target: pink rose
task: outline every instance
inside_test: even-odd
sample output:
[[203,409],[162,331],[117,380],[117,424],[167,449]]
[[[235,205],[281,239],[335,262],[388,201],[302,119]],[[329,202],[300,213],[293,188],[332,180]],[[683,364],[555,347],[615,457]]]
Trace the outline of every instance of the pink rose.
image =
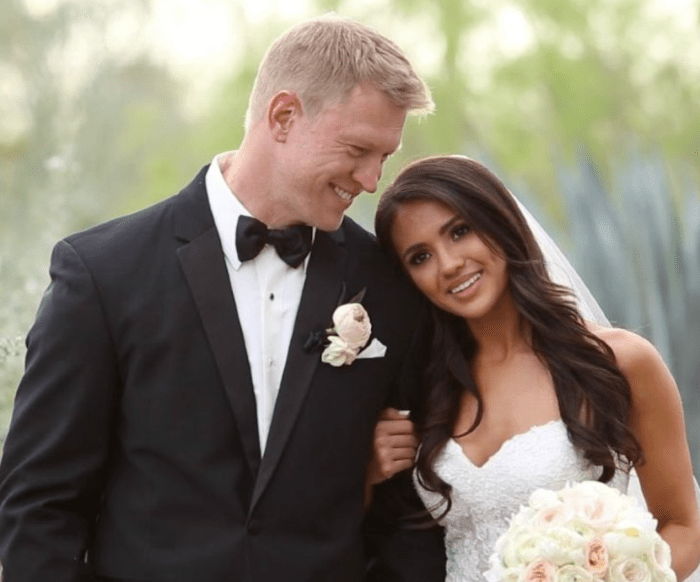
[[334,330],[337,334],[339,338],[345,342],[349,348],[359,351],[367,342],[371,334],[371,325],[368,314],[362,305],[358,303],[350,303],[339,306],[334,312],[332,317],[334,325]]
[[524,582],[551,582],[554,578],[554,566],[549,562],[542,560],[537,560],[529,565],[524,575]]
[[561,502],[557,502],[539,509],[532,518],[534,527],[540,528],[559,527],[566,525],[571,517],[571,509]]
[[586,565],[589,571],[598,576],[603,576],[607,570],[608,566],[608,552],[606,547],[600,539],[594,538],[586,543],[585,547]]

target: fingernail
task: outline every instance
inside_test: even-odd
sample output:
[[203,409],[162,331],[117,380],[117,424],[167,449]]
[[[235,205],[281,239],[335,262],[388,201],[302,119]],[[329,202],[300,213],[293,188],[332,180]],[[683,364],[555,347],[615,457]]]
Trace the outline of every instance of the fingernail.
[[410,410],[398,410],[399,413],[405,416],[409,416],[410,414]]

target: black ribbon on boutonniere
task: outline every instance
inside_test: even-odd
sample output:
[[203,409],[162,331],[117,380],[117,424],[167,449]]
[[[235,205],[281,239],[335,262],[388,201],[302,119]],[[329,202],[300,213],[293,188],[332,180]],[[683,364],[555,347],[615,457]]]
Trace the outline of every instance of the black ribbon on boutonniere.
[[[307,354],[323,350],[328,343],[327,335],[332,332],[333,324],[332,319],[329,325],[323,326],[318,326],[311,331],[302,346],[302,351]],[[348,301],[344,303],[344,299],[346,292],[346,285],[343,281],[339,300],[336,306],[336,310],[341,305],[345,303],[361,303],[367,290],[365,286],[354,296]]]
[[310,332],[302,347],[303,352],[308,354],[319,351],[322,351],[325,346],[327,334],[326,328],[317,328]]

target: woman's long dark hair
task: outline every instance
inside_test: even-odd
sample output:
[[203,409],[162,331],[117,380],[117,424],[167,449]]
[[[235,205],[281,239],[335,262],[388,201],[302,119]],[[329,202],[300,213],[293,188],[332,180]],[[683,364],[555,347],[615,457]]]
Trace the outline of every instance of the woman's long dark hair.
[[[628,382],[617,366],[613,352],[607,344],[587,329],[569,289],[550,281],[542,253],[516,202],[499,179],[480,163],[463,157],[445,156],[424,159],[407,166],[381,196],[375,219],[375,231],[381,245],[398,261],[391,239],[391,230],[402,205],[415,200],[428,200],[443,204],[462,216],[469,227],[506,259],[512,298],[523,320],[530,325],[532,348],[551,373],[561,416],[572,442],[589,462],[602,468],[599,480],[608,483],[615,473],[618,460],[628,468],[642,462],[642,450],[630,427],[631,390]],[[431,363],[426,371],[427,398],[417,421],[421,444],[416,463],[418,478],[424,487],[445,497],[443,516],[451,507],[451,487],[434,472],[435,461],[449,439],[453,437],[462,395],[468,392],[477,399],[477,416],[466,435],[477,427],[483,415],[483,402],[469,366],[476,350],[476,342],[464,320],[433,306],[433,331]]]

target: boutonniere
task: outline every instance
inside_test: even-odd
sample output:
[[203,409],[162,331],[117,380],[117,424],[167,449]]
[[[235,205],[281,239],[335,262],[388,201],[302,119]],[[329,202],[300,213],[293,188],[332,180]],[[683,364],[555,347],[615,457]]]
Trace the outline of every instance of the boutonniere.
[[325,346],[321,356],[323,362],[336,367],[352,364],[369,340],[372,328],[368,313],[361,304],[365,291],[364,287],[356,296],[346,303],[339,305],[335,310],[332,316],[332,326],[322,332],[312,332],[312,336],[307,340],[308,344],[320,342]]

